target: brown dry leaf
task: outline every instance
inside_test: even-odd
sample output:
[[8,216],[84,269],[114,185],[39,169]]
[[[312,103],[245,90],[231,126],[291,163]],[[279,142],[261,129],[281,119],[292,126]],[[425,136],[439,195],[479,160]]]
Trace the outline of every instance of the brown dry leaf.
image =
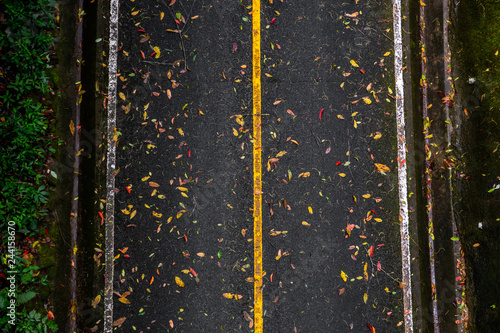
[[281,100],[276,100],[273,104],[273,105],[277,105],[283,101]]
[[113,322],[112,326],[116,327],[120,327],[123,324],[126,319],[126,317],[122,317],[118,319]]
[[147,36],[145,36],[142,38],[141,38],[139,42],[142,43],[146,42],[147,41],[151,38],[150,37],[148,34]]
[[170,100],[172,98],[172,94],[170,90],[168,88],[167,91],[167,96]]
[[149,184],[149,186],[154,187],[160,187],[160,185],[158,183],[150,181]]
[[345,290],[345,288],[341,288],[340,290],[339,288],[339,296],[343,294],[344,294]]
[[253,328],[254,322],[253,318],[245,311],[243,311],[244,318],[248,323],[249,321],[249,328]]
[[295,116],[295,115],[292,110],[288,109],[287,108],[287,113],[291,115],[291,116]]
[[377,171],[381,173],[390,172],[389,166],[388,168],[386,165],[378,163],[375,163],[375,167],[377,168]]
[[262,193],[265,193],[260,190],[256,189],[255,191],[254,189],[254,194],[259,195],[264,194]]

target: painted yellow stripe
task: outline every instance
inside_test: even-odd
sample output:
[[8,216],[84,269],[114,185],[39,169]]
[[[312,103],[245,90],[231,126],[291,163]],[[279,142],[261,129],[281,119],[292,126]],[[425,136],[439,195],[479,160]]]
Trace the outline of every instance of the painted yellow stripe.
[[260,19],[261,0],[253,0],[252,9],[252,31],[253,41],[252,45],[253,53],[253,139],[253,170],[254,192],[254,285],[254,315],[255,333],[263,333],[263,303],[262,280],[262,179],[262,161],[261,154],[262,150],[261,131],[261,38],[260,32],[261,28]]

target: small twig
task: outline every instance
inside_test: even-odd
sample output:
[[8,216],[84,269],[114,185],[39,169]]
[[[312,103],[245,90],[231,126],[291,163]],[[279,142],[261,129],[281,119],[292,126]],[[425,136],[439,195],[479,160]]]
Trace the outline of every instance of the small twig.
[[158,65],[173,65],[173,63],[160,62],[156,62],[144,60],[142,62],[153,64]]

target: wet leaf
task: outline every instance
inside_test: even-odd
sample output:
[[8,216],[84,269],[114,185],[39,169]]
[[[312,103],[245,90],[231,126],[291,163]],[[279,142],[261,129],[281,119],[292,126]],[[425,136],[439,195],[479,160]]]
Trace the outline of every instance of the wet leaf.
[[377,171],[381,173],[390,172],[389,166],[388,168],[386,165],[378,163],[375,163],[375,167],[377,168]]
[[101,295],[97,295],[94,299],[91,304],[92,307],[94,308],[99,304],[101,299]]
[[367,97],[363,97],[362,99],[365,103],[366,104],[370,104],[372,103],[371,99]]
[[126,317],[122,317],[118,319],[113,322],[113,326],[115,327],[119,327],[123,324],[126,319]]
[[131,302],[126,298],[122,297],[118,299],[121,303],[127,304],[131,304]]
[[182,280],[182,279],[176,276],[175,279],[176,284],[180,287],[183,288],[185,287],[185,283]]
[[156,45],[153,49],[155,53],[155,58],[159,58],[161,54],[160,48],[157,46]]

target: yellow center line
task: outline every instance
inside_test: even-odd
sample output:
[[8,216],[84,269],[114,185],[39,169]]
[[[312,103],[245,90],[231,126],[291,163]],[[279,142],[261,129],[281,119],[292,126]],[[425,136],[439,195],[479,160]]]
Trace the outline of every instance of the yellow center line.
[[253,174],[254,196],[254,209],[253,211],[254,221],[254,315],[255,333],[263,333],[263,303],[262,280],[262,179],[262,164],[261,153],[262,149],[261,134],[261,51],[260,47],[261,41],[260,31],[261,29],[260,18],[261,0],[253,0],[252,9],[252,31],[253,41],[252,45],[253,55],[253,74],[252,78],[253,82]]

